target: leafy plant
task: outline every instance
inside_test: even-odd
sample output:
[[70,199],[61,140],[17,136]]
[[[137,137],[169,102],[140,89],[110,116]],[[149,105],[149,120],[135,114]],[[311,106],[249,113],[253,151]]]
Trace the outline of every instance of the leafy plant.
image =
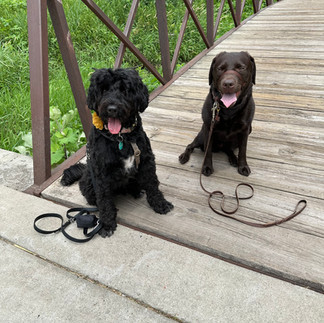
[[[74,120],[79,116],[76,110],[70,110],[63,115],[58,107],[50,107],[50,123],[51,145],[51,164],[54,166],[62,162],[83,146],[86,142],[85,134],[75,122]],[[16,147],[15,150],[22,154],[28,155],[32,155],[32,135],[30,131],[26,133],[21,133],[21,145]]]

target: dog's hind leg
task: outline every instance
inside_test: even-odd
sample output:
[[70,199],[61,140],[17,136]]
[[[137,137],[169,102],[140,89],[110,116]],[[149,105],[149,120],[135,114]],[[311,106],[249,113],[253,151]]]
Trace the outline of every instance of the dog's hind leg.
[[93,182],[89,169],[84,173],[79,183],[79,187],[82,194],[86,199],[89,205],[96,205],[96,196],[93,184]]
[[130,179],[128,184],[127,187],[127,193],[134,197],[136,199],[137,199],[143,196],[144,192],[141,188],[137,181],[134,179]]
[[193,142],[188,145],[185,150],[179,157],[179,162],[182,164],[184,164],[189,161],[191,153],[193,152],[195,148],[202,148],[204,144],[203,135],[202,129],[193,141]]
[[86,168],[86,165],[84,164],[79,163],[79,164],[72,165],[72,166],[65,170],[64,169],[63,175],[61,180],[61,184],[64,186],[69,186],[73,184],[75,182],[81,179],[82,176]]

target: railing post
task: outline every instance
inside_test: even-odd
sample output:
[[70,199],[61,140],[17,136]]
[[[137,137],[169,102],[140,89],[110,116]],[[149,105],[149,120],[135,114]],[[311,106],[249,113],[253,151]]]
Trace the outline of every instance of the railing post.
[[49,102],[48,58],[48,45],[47,22],[47,6],[46,1],[40,0],[27,0],[28,35],[29,43],[30,84],[31,107],[32,123],[33,156],[34,178],[34,185],[40,185],[51,176],[50,140]]
[[242,5],[241,0],[236,0],[236,18],[239,25],[241,22],[241,11],[242,13],[241,7]]
[[166,7],[165,0],[156,0],[155,4],[156,4],[157,17],[159,36],[161,56],[161,60],[163,72],[163,76],[168,82],[172,77],[171,70],[171,66],[169,46],[168,29],[167,24]]

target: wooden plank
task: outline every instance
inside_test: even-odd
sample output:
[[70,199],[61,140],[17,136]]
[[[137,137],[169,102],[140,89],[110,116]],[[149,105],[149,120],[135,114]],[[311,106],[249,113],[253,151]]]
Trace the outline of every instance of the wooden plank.
[[[253,120],[253,136],[260,138],[267,139],[270,135],[272,140],[282,142],[288,142],[292,143],[297,142],[300,144],[313,145],[324,145],[324,129],[316,127],[305,127],[302,125],[293,125],[276,123],[272,123],[265,121]],[[147,113],[144,124],[145,129],[150,132],[151,138],[159,136],[164,136],[172,138],[175,134],[180,137],[173,137],[186,142],[190,142],[201,127],[201,122],[198,116],[193,118],[199,122],[194,122],[190,119],[183,116],[176,120],[174,120],[170,114],[164,115],[159,115],[159,120],[156,120],[156,116]],[[179,120],[181,120],[181,129],[179,129]],[[161,140],[167,140],[169,139],[163,138]],[[153,125],[151,123],[155,120]]]
[[[279,84],[283,86],[286,84],[293,84],[298,87],[305,87],[303,86],[312,87],[318,87],[322,88],[324,83],[324,75],[320,73],[318,74],[314,74],[309,70],[302,73],[296,73],[292,71],[280,71],[280,64],[277,71],[270,70],[264,71],[259,69],[256,80],[258,82],[259,80],[264,83],[268,83]],[[198,85],[205,86],[207,83],[204,77],[205,73],[202,75],[203,79],[192,77],[192,74],[196,74],[195,71],[190,71],[186,77],[187,78],[181,78],[176,81],[175,80],[175,84],[185,86],[191,86]]]
[[[256,104],[256,111],[254,120],[257,120],[271,122],[281,122],[285,124],[292,124],[316,127],[324,127],[324,107],[320,104],[322,99],[314,99],[309,103],[306,97],[303,102],[296,96],[290,95],[286,98],[283,94],[281,97],[275,97],[271,94],[255,93],[254,97]],[[158,100],[152,101],[146,112],[147,116],[154,114],[156,118],[168,114],[175,119],[177,123],[182,122],[182,118],[185,118],[190,121],[201,123],[201,111],[204,100],[187,100],[183,98],[173,98],[173,105],[169,105],[170,99],[169,97],[159,96]],[[152,122],[151,120],[147,122]]]
[[[308,86],[297,87],[293,84],[285,84],[285,86],[277,83],[273,80],[267,83],[262,80],[258,78],[257,83],[253,88],[253,93],[262,92],[273,93],[276,95],[291,95],[309,98],[317,98],[322,99],[324,94],[324,88],[319,86],[316,87]],[[173,87],[168,87],[163,93],[164,96],[173,97],[185,98],[189,100],[194,99],[200,98],[204,98],[207,96],[209,89],[209,85],[202,80],[198,80],[195,82],[191,82],[191,85],[187,84],[186,86],[179,85],[179,83],[174,83]]]

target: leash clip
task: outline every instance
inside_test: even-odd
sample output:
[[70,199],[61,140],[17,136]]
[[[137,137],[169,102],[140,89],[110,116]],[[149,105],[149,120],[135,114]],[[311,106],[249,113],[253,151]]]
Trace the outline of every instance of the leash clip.
[[212,120],[214,120],[218,122],[220,119],[219,114],[220,110],[218,102],[215,100],[213,104],[212,111]]
[[119,150],[122,150],[123,148],[123,138],[120,132],[119,131],[118,138],[119,139],[117,139],[119,143],[118,146]]
[[76,218],[74,217],[70,217],[68,220],[68,222],[72,223],[71,224],[75,222],[76,220]]

